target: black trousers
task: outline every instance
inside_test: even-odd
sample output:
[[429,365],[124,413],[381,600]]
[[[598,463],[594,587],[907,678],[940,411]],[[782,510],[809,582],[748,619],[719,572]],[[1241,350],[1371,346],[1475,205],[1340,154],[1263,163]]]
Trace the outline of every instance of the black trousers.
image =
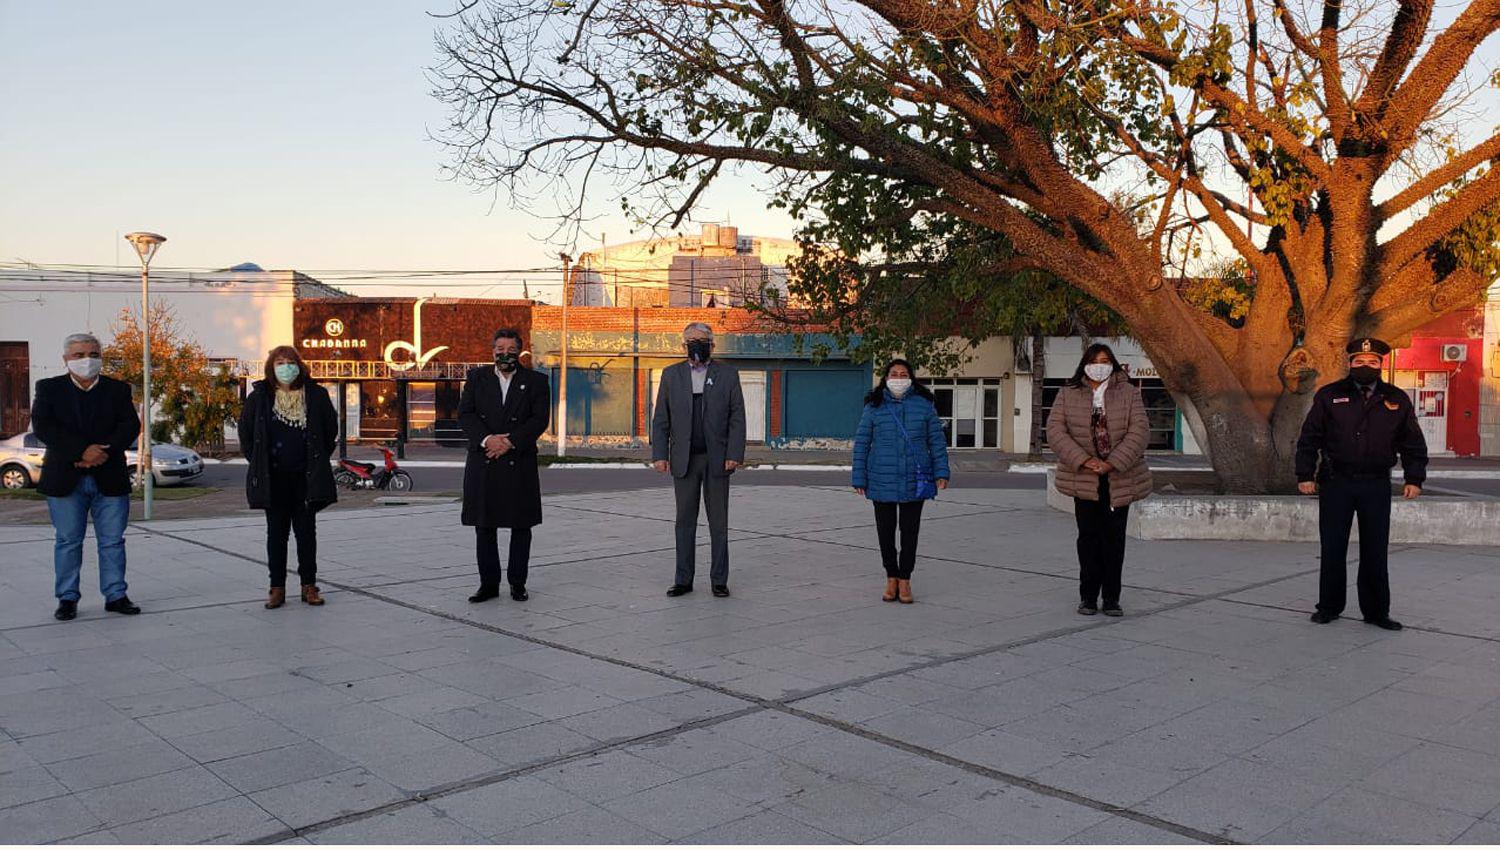
[[[910,579],[915,565],[921,515],[925,500],[906,502],[873,502],[876,526],[884,569],[888,578]],[[899,555],[896,539],[898,525],[900,534]]]
[[284,588],[286,583],[289,534],[295,533],[300,581],[302,585],[316,584],[316,556],[317,551],[315,513],[306,503],[306,473],[300,469],[289,471],[274,469],[270,478],[270,500],[265,510],[267,525],[267,558],[270,586],[274,588]]
[[[503,577],[498,545],[498,528],[475,527],[478,568],[482,587],[497,589]],[[510,530],[509,551],[509,582],[512,587],[524,588],[528,577],[529,559],[533,531],[529,528],[514,528]]]
[[1319,522],[1321,553],[1319,611],[1337,615],[1345,609],[1347,581],[1347,554],[1352,522],[1357,517],[1360,536],[1357,593],[1362,616],[1368,620],[1388,617],[1390,604],[1387,558],[1392,497],[1390,480],[1384,477],[1362,478],[1331,477],[1319,485]]
[[709,475],[707,454],[691,454],[687,475],[674,479],[675,513],[675,543],[676,563],[674,585],[693,586],[696,562],[697,528],[700,501],[706,510],[710,534],[710,581],[713,586],[728,585],[729,563],[728,528],[729,475]]
[[1080,595],[1084,603],[1097,605],[1101,595],[1105,607],[1118,605],[1120,597],[1129,507],[1111,508],[1108,475],[1100,478],[1098,501],[1075,498],[1075,518],[1078,530],[1077,549],[1080,566]]

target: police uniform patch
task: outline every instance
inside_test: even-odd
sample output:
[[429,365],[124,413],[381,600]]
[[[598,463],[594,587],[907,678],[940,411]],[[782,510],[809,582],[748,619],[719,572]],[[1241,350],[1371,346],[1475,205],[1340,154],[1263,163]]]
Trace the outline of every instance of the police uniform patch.
[[1387,400],[1383,402],[1387,409],[1394,411],[1399,409],[1400,407],[1399,403]]

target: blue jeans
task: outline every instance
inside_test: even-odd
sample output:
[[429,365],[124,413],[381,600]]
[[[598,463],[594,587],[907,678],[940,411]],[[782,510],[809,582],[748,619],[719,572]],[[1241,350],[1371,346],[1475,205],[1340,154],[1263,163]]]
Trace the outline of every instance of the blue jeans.
[[88,517],[92,514],[98,551],[101,593],[109,603],[127,595],[127,585],[125,580],[126,560],[124,534],[129,518],[129,496],[102,496],[92,475],[81,476],[73,493],[65,497],[47,497],[49,512],[55,531],[54,563],[55,573],[55,595],[59,600],[76,601],[80,599],[79,583]]

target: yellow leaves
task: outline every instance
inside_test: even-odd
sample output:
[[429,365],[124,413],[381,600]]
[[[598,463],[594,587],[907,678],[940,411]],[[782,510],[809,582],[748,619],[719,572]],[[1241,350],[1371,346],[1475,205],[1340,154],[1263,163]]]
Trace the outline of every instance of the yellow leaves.
[[1247,280],[1247,266],[1241,258],[1211,270],[1205,274],[1184,279],[1179,285],[1178,291],[1183,300],[1195,308],[1218,315],[1233,321],[1242,320],[1248,314],[1253,294],[1253,288]]

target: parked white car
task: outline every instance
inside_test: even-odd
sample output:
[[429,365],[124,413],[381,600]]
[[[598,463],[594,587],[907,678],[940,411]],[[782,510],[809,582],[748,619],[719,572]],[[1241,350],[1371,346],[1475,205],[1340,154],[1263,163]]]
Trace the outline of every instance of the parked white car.
[[[45,446],[35,434],[28,432],[0,441],[0,487],[13,490],[35,486],[40,476]],[[202,459],[196,452],[181,446],[162,443],[153,443],[152,465],[154,482],[158,486],[186,483],[201,475],[204,467]],[[133,468],[138,464],[136,447],[132,446],[126,453],[126,463]]]

